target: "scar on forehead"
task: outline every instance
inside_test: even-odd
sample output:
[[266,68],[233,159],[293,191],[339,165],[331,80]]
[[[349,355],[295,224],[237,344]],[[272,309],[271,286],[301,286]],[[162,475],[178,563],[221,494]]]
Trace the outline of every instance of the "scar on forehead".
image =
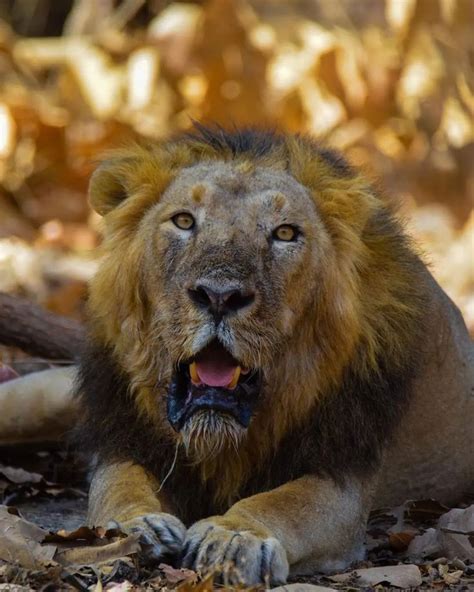
[[254,163],[248,160],[245,160],[237,164],[236,169],[239,173],[246,174],[251,174],[255,171],[255,167]]
[[247,191],[247,181],[245,177],[240,172],[234,171],[229,174],[224,176],[219,180],[219,184],[221,188],[231,193],[236,194]]
[[193,201],[199,204],[202,200],[206,190],[205,189],[204,185],[200,184],[196,184],[198,185],[193,186],[191,193]]
[[286,198],[282,193],[278,193],[273,197],[273,202],[275,207],[278,211],[282,210],[286,203]]

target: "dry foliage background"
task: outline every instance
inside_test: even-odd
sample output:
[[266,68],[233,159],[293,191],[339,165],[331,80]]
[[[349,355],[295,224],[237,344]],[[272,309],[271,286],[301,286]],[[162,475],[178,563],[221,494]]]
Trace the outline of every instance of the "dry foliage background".
[[474,332],[473,216],[471,211],[474,188],[473,0],[212,0],[190,3],[149,0],[74,0],[2,0],[0,4],[0,289],[35,297],[53,311],[80,316],[86,280],[95,268],[86,254],[98,241],[98,219],[90,212],[86,198],[87,181],[95,161],[104,150],[138,136],[157,138],[190,127],[192,118],[225,124],[255,124],[315,134],[344,151],[353,163],[364,166],[398,202],[438,279],[461,308],[470,328]]

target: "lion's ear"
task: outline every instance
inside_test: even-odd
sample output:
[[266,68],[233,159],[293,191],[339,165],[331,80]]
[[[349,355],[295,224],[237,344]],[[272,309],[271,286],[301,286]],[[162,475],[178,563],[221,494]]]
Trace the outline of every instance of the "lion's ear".
[[126,166],[129,162],[128,159],[120,158],[116,158],[102,163],[93,173],[89,183],[89,201],[93,209],[101,215],[105,215],[116,207],[128,197],[128,193],[126,185]]

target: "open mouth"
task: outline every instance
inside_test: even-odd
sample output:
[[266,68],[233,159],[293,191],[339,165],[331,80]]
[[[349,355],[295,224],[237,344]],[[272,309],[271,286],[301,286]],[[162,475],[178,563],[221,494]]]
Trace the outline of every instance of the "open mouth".
[[202,410],[212,410],[231,415],[244,427],[248,427],[261,390],[261,371],[244,367],[224,347],[216,338],[195,356],[191,359],[179,365],[173,375],[168,392],[167,403],[167,412],[169,421],[176,431],[180,431],[188,419],[195,413]]

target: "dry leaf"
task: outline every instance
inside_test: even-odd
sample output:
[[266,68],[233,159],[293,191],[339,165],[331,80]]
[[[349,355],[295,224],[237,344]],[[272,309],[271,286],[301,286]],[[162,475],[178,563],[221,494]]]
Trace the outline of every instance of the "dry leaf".
[[26,521],[6,506],[0,506],[0,559],[7,562],[19,564],[22,567],[30,569],[39,569],[46,563],[52,560],[56,551],[56,547],[52,545],[41,545],[47,532],[30,522]]
[[116,529],[105,530],[107,529],[100,527],[91,528],[86,526],[81,526],[81,527],[73,531],[60,530],[54,533],[49,533],[45,538],[45,542],[57,542],[59,543],[69,541],[85,541],[89,542],[104,541],[105,544],[108,539],[114,538],[122,534]]
[[450,573],[448,572],[444,574],[443,575],[443,580],[449,585],[454,585],[458,583],[463,575],[463,571],[461,570],[457,570],[455,571]]
[[130,592],[133,588],[133,584],[126,580],[125,581],[118,583],[111,583],[107,584],[104,590],[107,592]]
[[162,563],[158,566],[160,570],[162,570],[168,583],[173,584],[186,581],[192,583],[197,581],[197,574],[193,571],[185,568],[181,568],[177,569],[167,564]]
[[411,558],[426,558],[439,556],[441,552],[441,544],[438,535],[438,531],[434,528],[429,528],[422,534],[414,538],[409,545],[407,551],[407,556]]
[[140,547],[138,534],[133,534],[126,537],[107,544],[96,546],[84,546],[69,548],[63,550],[59,548],[54,558],[59,563],[64,566],[79,565],[91,565],[121,558],[139,551]]
[[359,569],[349,573],[335,575],[330,577],[333,581],[340,582],[344,582],[355,576],[357,577],[357,584],[364,586],[377,586],[378,584],[387,583],[392,586],[399,588],[414,588],[422,584],[422,579],[420,569],[415,565],[405,564],[400,565]]
[[181,582],[177,587],[178,592],[214,592],[215,588],[212,574],[202,580],[195,583],[188,581]]
[[448,511],[448,507],[435,500],[429,499],[421,500],[410,501],[405,504],[405,519],[410,519],[416,521],[429,521],[437,519]]
[[446,513],[439,519],[438,526],[443,531],[448,532],[453,531],[460,534],[470,535],[474,533],[474,504],[464,509],[455,508]]
[[19,376],[17,372],[10,367],[0,362],[0,383],[6,382],[13,379],[17,378]]
[[39,483],[43,480],[43,476],[37,473],[29,472],[21,468],[18,468],[0,465],[0,473],[5,477],[11,482],[16,484],[35,483]]
[[408,547],[407,555],[415,557],[433,557],[443,555],[449,558],[454,558],[456,557],[474,562],[474,548],[470,540],[470,536],[474,530],[474,504],[465,509],[461,509],[455,508],[446,513],[439,519],[437,527],[429,529],[422,535],[415,537]]
[[463,107],[460,101],[454,97],[449,97],[445,103],[442,119],[440,125],[439,132],[445,135],[449,143],[456,148],[461,148],[466,145],[471,144],[474,140],[474,124],[472,114],[469,114]]
[[415,536],[415,533],[411,532],[398,532],[394,533],[389,533],[389,544],[392,549],[397,552],[401,552],[406,550],[411,542]]
[[334,588],[325,587],[306,583],[295,583],[277,587],[272,589],[272,592],[336,592]]
[[[0,559],[10,563],[17,563],[21,566],[30,569],[39,569],[47,562],[54,560],[64,566],[77,565],[89,565],[117,559],[135,553],[139,550],[139,535],[131,535],[108,542],[106,530],[94,530],[84,527],[70,533],[63,531],[63,535],[57,534],[51,535],[36,525],[21,518],[15,510],[4,506],[0,506]],[[100,545],[92,546],[83,546],[83,540],[89,541],[94,537],[99,541]],[[63,548],[59,545],[44,544],[43,541],[62,541],[67,544],[67,548]],[[108,531],[112,535],[116,531]],[[75,542],[79,546],[72,546]]]

